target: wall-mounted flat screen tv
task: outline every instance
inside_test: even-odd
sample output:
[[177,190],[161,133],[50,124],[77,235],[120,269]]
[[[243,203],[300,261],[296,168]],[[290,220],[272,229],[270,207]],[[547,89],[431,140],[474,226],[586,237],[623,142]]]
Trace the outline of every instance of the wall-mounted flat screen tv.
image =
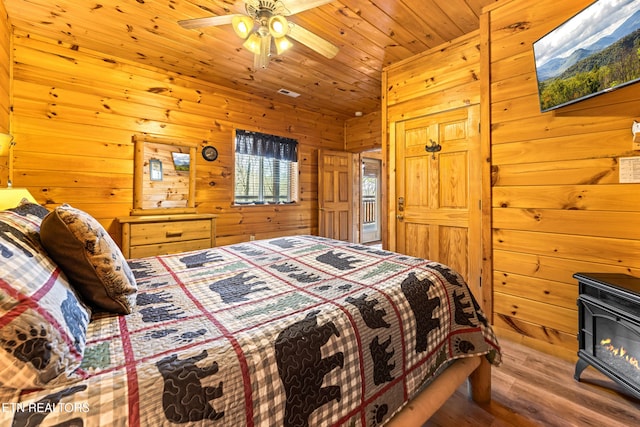
[[544,112],[570,104],[640,81],[640,0],[598,0],[537,41],[533,45],[541,111]]

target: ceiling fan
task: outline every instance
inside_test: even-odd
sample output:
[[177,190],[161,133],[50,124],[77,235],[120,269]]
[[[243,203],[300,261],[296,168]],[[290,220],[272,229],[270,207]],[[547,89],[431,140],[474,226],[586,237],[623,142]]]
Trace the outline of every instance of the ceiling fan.
[[293,46],[288,37],[301,43],[330,59],[336,56],[339,49],[331,43],[308,30],[284,18],[331,2],[335,0],[287,0],[287,5],[281,0],[243,0],[245,12],[241,13],[184,20],[177,21],[184,28],[190,29],[231,24],[236,34],[244,40],[243,46],[248,50],[254,53],[254,69],[267,68],[271,54],[272,40],[278,55]]

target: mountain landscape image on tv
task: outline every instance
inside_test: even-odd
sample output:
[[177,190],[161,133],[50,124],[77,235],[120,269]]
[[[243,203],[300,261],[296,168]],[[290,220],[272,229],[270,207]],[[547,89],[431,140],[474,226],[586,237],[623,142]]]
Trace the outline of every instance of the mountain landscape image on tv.
[[560,107],[640,81],[640,0],[598,0],[537,41],[533,45],[541,111],[545,112]]

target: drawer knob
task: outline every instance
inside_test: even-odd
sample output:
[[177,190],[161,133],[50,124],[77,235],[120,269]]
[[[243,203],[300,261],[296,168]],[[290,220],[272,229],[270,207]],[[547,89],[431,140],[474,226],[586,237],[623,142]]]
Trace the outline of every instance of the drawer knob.
[[174,238],[181,237],[182,235],[182,231],[167,231],[166,234],[166,238]]

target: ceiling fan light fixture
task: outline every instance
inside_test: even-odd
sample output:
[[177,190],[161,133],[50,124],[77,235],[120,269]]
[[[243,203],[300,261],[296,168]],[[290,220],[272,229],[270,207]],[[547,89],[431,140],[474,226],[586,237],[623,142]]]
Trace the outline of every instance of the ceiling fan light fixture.
[[246,40],[243,44],[243,48],[244,47],[251,52],[257,55],[260,55],[261,51],[262,39],[257,33],[252,33]]
[[278,55],[282,54],[284,52],[288,49],[293,46],[293,43],[287,38],[283,36],[284,37],[276,38],[275,37],[274,42],[276,47],[276,51]]
[[245,39],[249,36],[254,26],[254,21],[251,17],[244,15],[240,16],[234,16],[232,20],[232,26],[235,32],[240,38]]
[[262,37],[258,36],[260,40],[259,48],[258,52],[255,52],[254,59],[254,70],[264,69],[268,67],[271,54],[271,35],[267,33],[267,35]]
[[[292,40],[299,43],[328,58],[334,58],[340,49],[327,40],[316,34],[287,20],[285,16],[293,15],[300,12],[324,5],[335,0],[243,0],[245,12],[241,12],[238,5],[233,6],[239,13],[191,19],[179,20],[178,24],[184,28],[190,29],[211,26],[218,26],[231,24],[234,31],[243,40],[243,47],[254,54],[254,69],[266,68],[269,64],[272,48],[280,55],[294,45]],[[234,0],[233,4],[241,2],[238,0]],[[288,7],[283,4],[291,2]]]
[[269,18],[268,26],[270,34],[275,38],[282,38],[287,34],[289,30],[289,26],[287,21],[285,17],[281,15],[276,15]]

